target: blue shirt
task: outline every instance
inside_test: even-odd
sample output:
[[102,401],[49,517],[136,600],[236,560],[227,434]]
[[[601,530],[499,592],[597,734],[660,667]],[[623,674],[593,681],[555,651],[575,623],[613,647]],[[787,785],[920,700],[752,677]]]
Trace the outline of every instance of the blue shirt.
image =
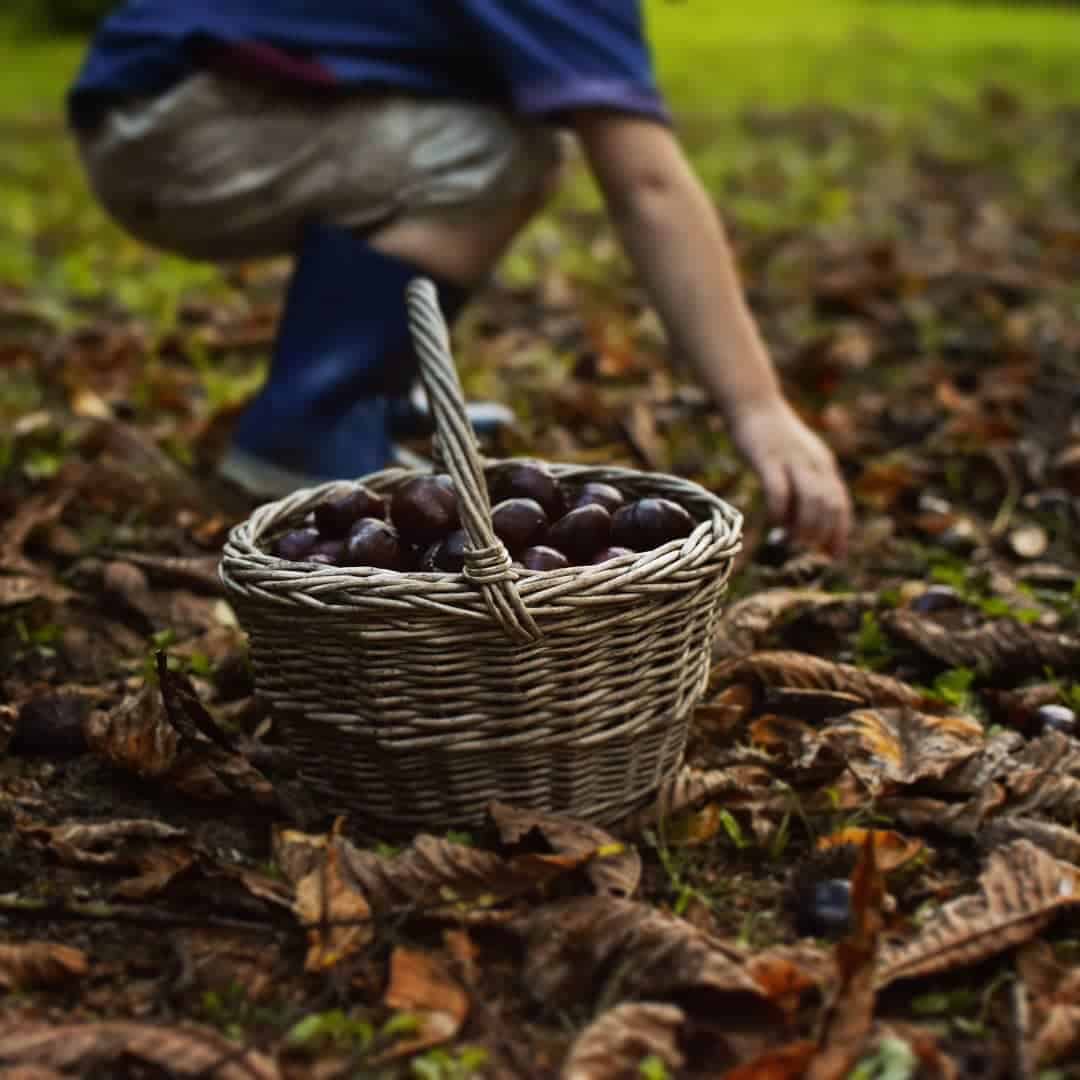
[[102,23],[68,99],[72,124],[92,125],[111,101],[161,93],[201,67],[216,66],[242,77],[247,73],[313,87],[372,88],[502,104],[523,115],[544,119],[575,108],[611,108],[667,121],[668,116],[656,84],[638,0],[380,0],[129,0]]

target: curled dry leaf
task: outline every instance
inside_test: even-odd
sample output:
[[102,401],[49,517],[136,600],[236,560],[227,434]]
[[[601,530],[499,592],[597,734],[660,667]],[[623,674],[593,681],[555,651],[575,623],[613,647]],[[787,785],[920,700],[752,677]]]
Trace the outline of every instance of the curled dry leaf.
[[144,900],[161,892],[177,877],[194,865],[196,861],[195,852],[183,847],[174,846],[151,849],[141,854],[137,860],[138,876],[126,880],[117,885],[113,891],[113,895],[130,900]]
[[169,722],[158,688],[149,681],[144,681],[142,686],[111,710],[93,710],[87,718],[84,727],[87,742],[93,752],[118,767],[144,778],[160,777],[169,771],[176,760],[180,736]]
[[878,868],[885,874],[904,865],[920,854],[925,848],[921,840],[906,837],[892,830],[870,830],[851,826],[818,839],[816,846],[820,852],[847,846],[861,848],[869,841],[873,844]]
[[1072,823],[1080,812],[1080,743],[1060,732],[1050,732],[1022,747],[1014,756],[1004,781],[1009,798],[1010,809],[1018,815],[1031,815],[1037,812]]
[[373,938],[372,913],[367,898],[348,881],[342,871],[341,846],[331,841],[323,850],[323,856],[296,884],[294,910],[299,920],[307,929],[309,946],[304,969],[314,973],[330,969],[368,945]]
[[37,577],[36,565],[23,555],[23,547],[37,530],[58,520],[79,490],[85,474],[81,466],[73,463],[60,471],[51,483],[49,490],[20,500],[14,513],[7,517],[0,529],[0,571],[9,574],[24,574]]
[[817,744],[802,762],[803,767],[811,765],[822,748],[843,760],[872,794],[878,794],[888,786],[942,777],[978,753],[983,742],[983,729],[976,720],[962,716],[943,717],[917,712],[911,709],[866,709],[851,713],[821,729]]
[[927,699],[923,693],[894,678],[866,671],[852,665],[829,661],[803,653],[790,651],[765,651],[720,665],[713,672],[712,679],[716,684],[724,681],[734,683],[751,682],[763,687],[778,687],[833,691],[853,695],[867,705],[927,707]]
[[149,552],[126,551],[115,555],[144,571],[151,582],[190,588],[216,595],[221,595],[225,592],[219,576],[220,555],[216,554],[195,556],[180,556],[162,555]]
[[46,600],[55,604],[62,604],[76,595],[71,591],[55,583],[45,576],[36,574],[12,575],[0,574],[0,609],[18,606],[39,600]]
[[617,825],[617,831],[623,835],[633,835],[682,811],[696,807],[709,800],[716,799],[746,801],[764,793],[773,780],[765,769],[750,765],[704,771],[686,765],[662,784],[653,803],[629,816]]
[[431,916],[449,907],[460,921],[469,919],[464,906],[487,910],[504,900],[529,892],[588,862],[590,855],[524,855],[508,858],[426,834],[418,835],[409,848],[392,857],[360,849],[342,837],[320,837],[284,829],[274,835],[275,858],[289,880],[295,883],[314,873],[323,862],[328,848],[333,847],[339,854],[341,878],[379,914],[412,910]]
[[792,945],[776,946],[749,954],[746,959],[746,971],[766,997],[790,1017],[795,1015],[807,991],[824,988],[834,977],[834,966],[831,955],[811,941],[801,941]]
[[540,836],[553,853],[589,858],[584,871],[598,893],[624,897],[631,897],[637,891],[641,875],[641,859],[636,849],[617,840],[603,829],[582,821],[519,809],[504,803],[494,802],[489,807],[489,813],[498,831],[502,843],[513,848],[528,842],[530,835]]
[[675,1005],[648,1002],[627,1002],[606,1011],[588,1025],[578,1036],[571,1047],[561,1073],[562,1080],[617,1080],[636,1075],[642,1060],[649,1057],[658,1058],[669,1071],[681,1070],[686,1060],[679,1047],[679,1036],[686,1015]]
[[388,1050],[373,1060],[374,1064],[414,1054],[453,1039],[458,1034],[468,1015],[469,1003],[467,995],[450,977],[441,961],[435,955],[399,946],[391,953],[389,981],[383,1001],[390,1009],[406,1011],[419,1019],[419,1029],[414,1036],[399,1040]]
[[989,851],[1019,839],[1025,839],[1058,859],[1075,864],[1080,864],[1080,834],[1075,829],[1033,818],[1008,813],[986,824],[979,832],[977,838],[984,850]]
[[1055,959],[1052,948],[1045,942],[1033,941],[1017,952],[1017,969],[1030,1001],[1030,1015],[1035,1021],[1029,1036],[1028,1047],[1029,1055],[1037,1068],[1044,1068],[1064,1061],[1080,1050],[1080,975],[1075,968],[1062,965]]
[[1042,674],[1048,666],[1057,670],[1075,670],[1080,664],[1080,637],[1037,628],[1002,617],[972,630],[953,630],[911,611],[895,610],[884,614],[881,621],[887,631],[930,656],[952,667],[968,667],[987,674],[1014,679]]
[[1080,904],[1080,871],[1040,850],[1028,841],[1019,840],[990,854],[986,870],[979,877],[979,893],[958,898],[946,904],[912,941],[891,948],[883,955],[878,974],[879,987],[903,978],[919,977],[971,964],[1027,941],[1040,932],[1060,909]]
[[131,819],[96,824],[70,823],[48,827],[35,824],[21,827],[24,834],[45,840],[55,855],[68,866],[108,866],[131,867],[136,865],[139,856],[148,846],[181,840],[187,835],[185,830],[152,819]]
[[118,1021],[98,1023],[51,1025],[19,1021],[0,1028],[0,1064],[16,1065],[25,1063],[65,1070],[76,1067],[83,1073],[109,1074],[109,1066],[119,1067],[140,1063],[170,1076],[193,1077],[215,1076],[215,1080],[279,1080],[280,1073],[270,1058],[254,1050],[246,1050],[217,1032],[202,1028],[168,1028],[153,1024]]
[[1001,810],[1006,805],[1006,792],[999,783],[989,783],[968,800],[958,803],[935,798],[905,796],[881,799],[879,809],[905,827],[916,830],[928,829],[959,837],[969,838],[977,834],[989,816]]
[[[524,970],[525,983],[540,1001],[563,1003],[589,999],[602,990],[608,1000],[676,997],[687,1010],[699,1003],[738,1022],[739,1013],[750,1009],[760,1016],[766,1000],[757,983],[747,974],[739,960],[719,942],[681,919],[642,903],[607,897],[588,897],[540,906],[521,921],[529,941]],[[597,983],[604,977],[608,982],[602,989]]]
[[0,986],[13,989],[55,985],[86,974],[89,968],[88,959],[85,953],[80,949],[51,942],[28,942],[20,944],[0,944]]
[[844,598],[820,590],[808,589],[775,588],[765,590],[739,600],[723,612],[717,626],[712,653],[713,663],[743,656],[756,650],[780,622],[812,607],[837,603]]

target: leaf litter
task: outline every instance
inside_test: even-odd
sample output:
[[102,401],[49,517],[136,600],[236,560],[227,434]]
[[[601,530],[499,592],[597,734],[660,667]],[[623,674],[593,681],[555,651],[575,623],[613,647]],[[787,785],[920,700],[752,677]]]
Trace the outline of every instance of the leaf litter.
[[[709,686],[693,722],[686,763],[643,807],[611,829],[516,807],[509,791],[473,834],[419,835],[401,847],[326,818],[287,758],[273,714],[259,699],[215,566],[225,534],[251,507],[210,478],[210,466],[271,342],[282,267],[244,267],[168,311],[123,311],[104,294],[72,304],[27,282],[3,284],[0,413],[0,808],[6,819],[0,863],[0,1072],[39,1077],[142,1070],[215,1077],[378,1075],[835,1077],[857,1075],[964,1076],[973,1043],[1041,1069],[1080,1066],[1080,1001],[1075,936],[1080,804],[1080,432],[1074,423],[1080,335],[1072,289],[1080,268],[1074,113],[1014,107],[1006,124],[985,104],[943,112],[926,131],[887,134],[873,119],[814,109],[747,116],[755,151],[726,178],[726,207],[754,305],[794,403],[834,447],[854,490],[860,520],[850,559],[836,565],[761,525],[753,487],[714,418],[663,362],[665,342],[594,211],[571,207],[553,214],[482,294],[459,335],[466,382],[517,406],[523,423],[490,451],[671,470],[706,485],[750,513],[746,543],[716,635]],[[763,164],[775,152],[813,173],[824,133],[843,144],[844,211],[820,215]],[[94,244],[73,218],[69,246]],[[1052,143],[1055,155],[1033,168],[1029,154]]]

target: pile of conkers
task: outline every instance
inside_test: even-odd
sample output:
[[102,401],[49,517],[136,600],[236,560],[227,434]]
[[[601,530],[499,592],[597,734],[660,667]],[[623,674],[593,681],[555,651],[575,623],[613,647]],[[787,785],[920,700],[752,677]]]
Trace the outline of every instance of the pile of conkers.
[[[669,541],[688,536],[697,523],[684,508],[671,500],[650,497],[629,501],[617,488],[605,483],[562,484],[543,463],[522,462],[499,472],[490,485],[493,530],[506,546],[517,567],[537,571],[601,563],[620,556],[651,550]],[[361,486],[315,507],[300,524],[274,539],[270,548],[276,556],[295,562],[421,572],[461,572],[469,539],[460,525],[458,502],[452,479],[446,475],[417,476],[397,488],[388,499]]]

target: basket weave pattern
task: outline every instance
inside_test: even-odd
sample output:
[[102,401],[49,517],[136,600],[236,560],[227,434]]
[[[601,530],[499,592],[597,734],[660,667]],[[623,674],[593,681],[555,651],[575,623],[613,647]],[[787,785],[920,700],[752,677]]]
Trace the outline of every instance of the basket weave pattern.
[[[422,372],[437,424],[439,446],[458,488],[463,520],[474,550],[464,573],[400,573],[366,568],[304,567],[264,552],[265,540],[323,500],[352,488],[350,481],[323,484],[262,507],[229,535],[221,575],[250,642],[258,691],[273,708],[308,785],[327,810],[347,812],[359,820],[402,829],[477,824],[493,797],[608,824],[634,809],[680,762],[691,712],[706,683],[711,638],[739,538],[740,514],[700,487],[680,478],[625,469],[550,465],[563,482],[604,481],[631,497],[663,496],[681,504],[700,522],[689,537],[599,565],[544,572],[516,571],[491,529],[487,485],[514,462],[481,462],[473,444],[443,328],[433,347],[417,334]],[[395,468],[362,479],[367,487],[387,495],[417,472]],[[412,315],[431,322],[432,294],[414,284],[409,295]]]

